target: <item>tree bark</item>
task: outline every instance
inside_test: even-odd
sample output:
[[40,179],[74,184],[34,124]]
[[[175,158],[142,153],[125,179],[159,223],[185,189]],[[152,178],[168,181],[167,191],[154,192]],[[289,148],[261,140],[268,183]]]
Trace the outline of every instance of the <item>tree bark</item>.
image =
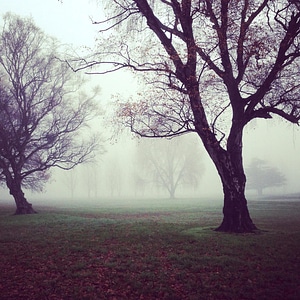
[[223,216],[223,220],[220,226],[215,230],[217,231],[237,233],[248,233],[253,232],[258,229],[254,224],[250,216],[245,195],[246,179],[243,166],[242,151],[242,135],[243,127],[240,123],[240,125],[232,127],[227,143],[227,151],[217,146],[212,152],[210,147],[209,151],[214,154],[211,157],[218,171],[222,184],[224,197]]
[[222,179],[224,197],[223,216],[223,220],[220,226],[215,230],[217,231],[237,233],[242,233],[253,232],[258,229],[254,224],[250,216],[245,195],[245,190],[240,183],[239,179],[235,177],[228,177]]
[[228,152],[224,151],[219,159],[215,159],[214,161],[220,176],[223,188],[224,197],[223,216],[223,220],[220,226],[215,230],[217,231],[237,233],[244,233],[256,231],[257,229],[250,216],[245,195],[245,190],[246,178],[243,169],[242,163],[236,160],[232,161]]
[[16,204],[16,208],[15,215],[33,214],[37,213],[33,208],[31,203],[28,202],[22,190],[21,185],[21,181],[16,180],[12,180],[6,183],[9,189],[10,193],[14,198]]
[[13,194],[14,197],[17,208],[16,207],[15,215],[33,214],[34,214],[38,213],[33,209],[32,204],[28,202],[24,196],[19,197],[15,197]]

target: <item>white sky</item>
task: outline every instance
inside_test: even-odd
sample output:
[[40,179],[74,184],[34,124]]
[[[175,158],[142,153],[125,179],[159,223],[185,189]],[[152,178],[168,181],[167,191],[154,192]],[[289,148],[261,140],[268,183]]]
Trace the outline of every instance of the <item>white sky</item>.
[[0,0],[0,5],[3,14],[9,11],[17,14],[21,16],[28,16],[33,18],[37,26],[43,29],[45,33],[55,37],[64,43],[73,44],[77,46],[85,45],[86,46],[92,46],[93,44],[97,29],[95,25],[92,24],[90,17],[99,20],[101,11],[96,0],[64,0],[61,2],[57,0]]

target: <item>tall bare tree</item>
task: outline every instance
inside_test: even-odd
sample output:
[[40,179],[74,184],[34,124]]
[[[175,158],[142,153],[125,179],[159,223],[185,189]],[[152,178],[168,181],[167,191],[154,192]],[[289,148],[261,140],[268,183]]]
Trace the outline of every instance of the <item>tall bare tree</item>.
[[55,41],[48,37],[29,19],[23,19],[8,13],[4,18],[4,26],[1,34],[0,49],[0,70],[1,74],[0,95],[0,180],[4,181],[15,201],[17,207],[16,214],[25,214],[36,213],[24,195],[23,188],[37,190],[41,189],[50,176],[49,169],[55,167],[70,169],[92,157],[94,151],[97,147],[98,139],[92,136],[84,138],[80,134],[97,109],[92,96],[88,97],[79,91],[77,87],[80,83],[68,67],[57,59],[56,46]]
[[127,124],[133,131],[142,136],[173,136],[188,132],[196,132],[213,162],[222,182],[224,195],[223,222],[216,230],[230,232],[250,232],[256,229],[248,210],[245,194],[246,177],[243,166],[243,130],[248,123],[257,118],[269,119],[276,115],[294,124],[299,124],[300,112],[299,88],[300,83],[299,60],[300,6],[299,1],[289,0],[180,0],[111,0],[106,2],[107,20],[95,22],[103,34],[99,39],[97,55],[77,61],[76,69],[91,68],[88,72],[101,74],[125,68],[144,73],[151,88],[140,95],[141,101],[120,104],[119,117],[125,118]]
[[63,183],[67,188],[70,193],[71,194],[69,194],[72,200],[74,199],[74,195],[76,191],[76,187],[78,188],[79,183],[78,176],[78,171],[76,168],[72,168],[74,169],[68,170],[68,172],[64,172],[64,176],[62,181]]
[[110,158],[108,164],[106,168],[105,175],[106,186],[111,197],[120,197],[123,188],[124,178],[123,174],[122,173],[122,169],[121,164],[118,158]]
[[175,198],[175,194],[179,187],[193,186],[194,188],[198,186],[200,179],[203,175],[204,167],[201,160],[201,156],[196,154],[200,151],[196,143],[187,136],[178,138],[169,140],[163,139],[153,141],[153,140],[146,139],[139,140],[136,157],[140,171],[139,174],[143,174],[144,181],[155,185],[168,191],[170,198]]
[[91,198],[92,194],[96,198],[98,197],[99,181],[100,181],[99,176],[99,165],[97,162],[93,161],[92,163],[88,164],[86,164],[83,170],[83,181],[86,187],[88,198]]

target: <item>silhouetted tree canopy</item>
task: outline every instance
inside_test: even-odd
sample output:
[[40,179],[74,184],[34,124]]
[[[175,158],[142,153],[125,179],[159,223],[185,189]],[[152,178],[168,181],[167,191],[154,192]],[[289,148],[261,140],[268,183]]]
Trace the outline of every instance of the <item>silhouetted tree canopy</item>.
[[265,188],[272,187],[278,187],[282,186],[286,184],[286,178],[282,172],[276,167],[270,165],[267,161],[256,158],[254,158],[246,169],[247,179],[247,189],[253,189],[257,191],[258,195],[262,195]]

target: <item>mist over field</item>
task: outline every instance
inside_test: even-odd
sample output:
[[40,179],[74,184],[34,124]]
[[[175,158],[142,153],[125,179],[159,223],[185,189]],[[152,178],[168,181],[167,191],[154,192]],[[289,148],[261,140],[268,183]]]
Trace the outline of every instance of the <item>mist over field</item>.
[[[29,191],[25,191],[28,201],[36,205],[60,206],[64,207],[71,206],[94,206],[98,207],[115,206],[131,207],[142,206],[156,207],[168,206],[172,203],[184,207],[189,207],[195,205],[216,205],[221,207],[223,199],[221,184],[213,166],[196,135],[190,135],[191,140],[200,146],[199,159],[203,164],[201,171],[203,174],[200,179],[197,187],[179,187],[176,192],[175,199],[170,199],[166,189],[150,184],[142,190],[134,184],[133,175],[136,169],[136,149],[138,145],[138,140],[129,136],[125,138],[121,138],[114,144],[107,143],[106,153],[97,157],[97,162],[81,165],[70,171],[63,171],[58,169],[52,170],[52,176],[43,193],[33,193]],[[278,195],[283,198],[299,193],[300,163],[298,129],[280,122],[268,121],[248,128],[245,133],[244,152],[244,159],[246,167],[254,156],[266,160],[273,166],[275,166],[286,176],[286,184],[282,186],[265,188],[263,197],[265,201],[270,196]],[[8,193],[6,189],[2,186],[0,202],[4,202],[14,204],[13,198]],[[247,190],[248,200],[261,199],[254,190]]]
[[[74,171],[76,178],[76,186],[74,190],[74,198],[88,199],[88,202],[92,202],[101,203],[101,199],[125,199],[118,202],[131,203],[145,201],[146,204],[150,199],[161,199],[158,201],[174,201],[169,196],[166,189],[156,187],[150,184],[144,191],[139,190],[133,183],[134,164],[137,144],[135,139],[129,137],[113,145],[107,146],[107,153],[101,156],[95,168],[90,165],[82,165],[72,171],[54,171],[52,178],[53,182],[48,184],[45,193],[31,195],[35,198],[55,199],[59,198],[72,199],[70,188],[66,183]],[[282,186],[265,188],[264,193],[265,198],[269,195],[286,195],[299,193],[300,165],[299,146],[300,148],[299,129],[288,126],[284,123],[275,120],[273,121],[267,121],[248,128],[245,133],[244,148],[244,156],[245,166],[247,166],[253,158],[257,157],[267,161],[273,166],[279,169],[286,176],[286,184]],[[179,187],[176,193],[176,198],[194,198],[201,202],[214,202],[221,203],[223,199],[222,188],[218,175],[214,167],[203,148],[200,141],[196,135],[190,135],[191,139],[197,144],[199,144],[199,158],[203,163],[203,174],[197,187]],[[248,199],[256,199],[257,195],[256,190],[247,190]],[[89,195],[87,179],[89,177],[96,180],[91,190]],[[119,182],[114,191],[111,184],[112,180],[118,178]]]

